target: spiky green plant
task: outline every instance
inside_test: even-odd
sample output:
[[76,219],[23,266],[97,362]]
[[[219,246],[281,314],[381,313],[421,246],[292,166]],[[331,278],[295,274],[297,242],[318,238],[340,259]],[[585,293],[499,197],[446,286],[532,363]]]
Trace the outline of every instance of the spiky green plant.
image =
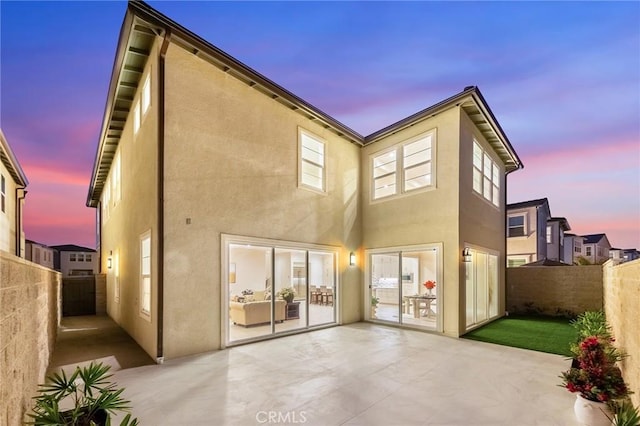
[[[113,374],[109,374],[110,366],[93,362],[89,366],[79,367],[68,377],[63,369],[60,373],[53,373],[47,377],[47,383],[39,385],[39,395],[34,397],[35,403],[31,413],[26,414],[32,419],[27,424],[39,426],[52,425],[73,426],[110,425],[110,418],[108,414],[114,414],[120,411],[130,411],[130,402],[122,398],[123,389],[116,389],[116,385],[108,380]],[[135,426],[139,423],[136,418],[131,419],[131,414],[127,414],[119,426]],[[62,401],[70,401],[72,408],[68,409],[61,409]]]
[[587,311],[579,315],[575,320],[571,321],[571,325],[577,330],[577,338],[578,342],[588,337],[593,336],[609,339],[612,337],[611,329],[607,322],[605,314],[603,311]]
[[628,399],[620,403],[615,405],[614,410],[614,415],[612,419],[607,416],[612,423],[612,426],[640,426],[640,413],[638,407],[634,407],[632,403]]

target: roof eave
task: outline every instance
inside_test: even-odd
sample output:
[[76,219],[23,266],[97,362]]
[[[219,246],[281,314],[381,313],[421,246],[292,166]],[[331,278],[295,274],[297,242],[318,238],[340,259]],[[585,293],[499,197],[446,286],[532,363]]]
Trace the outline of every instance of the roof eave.
[[28,180],[7,140],[6,139],[4,134],[0,128],[0,143],[2,147],[2,151],[0,154],[1,161],[5,164],[15,183],[24,189],[28,184]]

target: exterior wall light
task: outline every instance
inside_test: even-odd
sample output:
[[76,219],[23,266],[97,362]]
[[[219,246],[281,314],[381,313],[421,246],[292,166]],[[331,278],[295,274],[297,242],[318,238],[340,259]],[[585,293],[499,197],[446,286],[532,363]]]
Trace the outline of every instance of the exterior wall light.
[[112,257],[108,257],[107,262],[107,267],[108,269],[112,269]]
[[462,254],[464,262],[471,262],[472,260],[472,256],[468,247],[465,247],[462,252]]
[[350,258],[350,266],[354,266],[356,263],[356,256],[354,252],[351,252],[350,255],[349,260]]

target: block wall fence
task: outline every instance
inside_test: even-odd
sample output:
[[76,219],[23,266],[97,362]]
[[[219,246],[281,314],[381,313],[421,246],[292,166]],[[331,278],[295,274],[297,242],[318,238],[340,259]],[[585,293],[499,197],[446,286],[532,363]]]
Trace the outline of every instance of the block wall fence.
[[589,266],[557,266],[521,267],[507,268],[506,310],[510,312],[524,312],[528,310],[550,315],[556,315],[569,312],[576,314],[586,311],[599,310],[603,309],[603,269],[601,265],[591,265]]
[[570,312],[577,314],[589,310],[604,310],[616,340],[615,345],[630,355],[620,364],[626,382],[634,393],[631,398],[635,406],[640,406],[640,334],[637,329],[640,319],[640,259],[628,263],[617,264],[611,260],[602,265],[583,266],[527,267],[507,268],[507,310],[511,312],[522,312],[528,310],[537,310],[542,313],[554,315]]
[[635,406],[640,406],[640,333],[637,328],[640,323],[640,259],[634,261],[620,264],[616,266],[613,261],[606,262],[603,267],[604,275],[604,306],[608,322],[611,326],[616,342],[616,346],[624,350],[630,356],[621,362],[621,369],[625,380],[633,392],[631,398]]
[[44,381],[57,333],[61,313],[60,300],[61,274],[5,252],[0,252],[0,425],[19,425],[23,423],[25,412],[31,411],[32,398],[37,392],[37,385]]

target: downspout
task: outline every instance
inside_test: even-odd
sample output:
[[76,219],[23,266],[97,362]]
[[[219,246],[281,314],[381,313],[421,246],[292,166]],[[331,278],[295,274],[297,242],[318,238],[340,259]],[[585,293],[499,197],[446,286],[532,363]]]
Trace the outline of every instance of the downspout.
[[[21,257],[22,224],[22,219],[23,209],[22,202],[26,197],[28,191],[25,190],[25,186],[16,188],[16,225],[16,256]],[[21,196],[19,195],[19,191],[23,191]]]
[[157,350],[156,359],[157,363],[162,364],[164,360],[163,335],[164,299],[164,204],[164,172],[165,104],[165,60],[171,37],[171,31],[167,28],[159,54],[158,67],[158,169],[157,181],[158,201],[157,209],[158,221],[158,266],[157,289]]

